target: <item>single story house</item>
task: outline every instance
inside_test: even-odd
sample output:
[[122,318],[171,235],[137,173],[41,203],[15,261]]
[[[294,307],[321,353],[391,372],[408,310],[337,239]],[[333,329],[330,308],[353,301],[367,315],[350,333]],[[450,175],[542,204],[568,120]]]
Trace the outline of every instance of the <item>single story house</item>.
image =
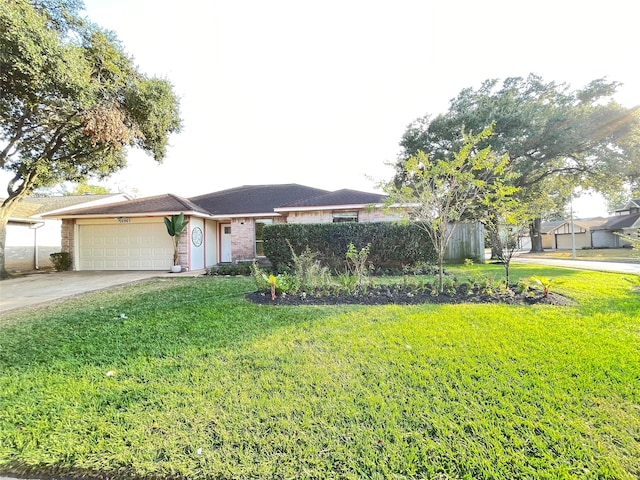
[[276,185],[248,185],[188,198],[167,194],[84,208],[69,209],[45,216],[62,220],[62,250],[71,253],[74,270],[167,270],[172,263],[173,245],[165,226],[163,218],[183,212],[189,223],[179,242],[179,263],[189,271],[204,269],[221,263],[251,261],[264,256],[262,233],[264,225],[272,223],[310,223],[355,221],[359,222],[388,221],[400,218],[384,212],[385,195],[345,189],[333,192],[296,184]]
[[[331,191],[295,184],[275,185],[248,185],[188,198],[168,194],[136,199],[105,205],[66,210],[48,216],[62,220],[62,250],[71,253],[74,270],[168,270],[173,262],[173,245],[171,237],[167,234],[164,218],[183,212],[188,224],[186,233],[180,236],[178,248],[180,265],[186,270],[195,271],[226,263],[250,262],[264,257],[262,232],[265,225],[275,223],[371,222],[400,220],[400,211],[390,212],[385,207],[386,195],[346,189]],[[450,243],[447,258],[463,259],[468,257],[484,259],[484,231],[480,224],[469,224],[457,229]]]
[[572,233],[572,224],[571,220],[563,220],[548,222],[544,222],[541,226],[542,248],[553,249],[571,249],[574,241],[576,249],[589,248],[593,248],[592,237],[592,229],[603,224],[608,219],[601,217],[585,219],[575,219],[573,222],[573,236]]
[[593,248],[619,248],[629,244],[617,234],[619,233],[629,235],[636,234],[640,229],[640,210],[635,213],[623,214],[610,217],[605,222],[598,226],[593,228],[592,237]]
[[108,194],[90,195],[29,196],[19,203],[8,221],[6,229],[5,258],[5,268],[10,272],[24,272],[51,267],[49,254],[61,251],[61,220],[54,218],[44,218],[43,215],[60,213],[67,209],[76,208],[80,205],[87,206],[94,206],[107,203],[123,201],[131,197],[124,194]]

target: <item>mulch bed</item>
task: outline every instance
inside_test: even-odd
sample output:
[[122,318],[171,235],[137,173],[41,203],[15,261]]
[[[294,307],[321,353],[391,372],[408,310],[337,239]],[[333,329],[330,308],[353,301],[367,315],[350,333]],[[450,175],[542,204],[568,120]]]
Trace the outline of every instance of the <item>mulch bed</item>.
[[258,304],[295,306],[306,305],[387,305],[391,304],[404,305],[429,304],[461,304],[465,303],[480,304],[545,305],[568,306],[575,306],[576,302],[567,297],[551,292],[546,297],[540,292],[535,290],[519,293],[515,291],[484,293],[476,289],[434,295],[428,290],[420,291],[399,286],[389,287],[385,286],[369,287],[365,292],[356,295],[336,294],[329,294],[320,291],[309,293],[277,295],[275,300],[271,300],[271,293],[266,291],[259,291],[250,293],[245,296],[248,301]]

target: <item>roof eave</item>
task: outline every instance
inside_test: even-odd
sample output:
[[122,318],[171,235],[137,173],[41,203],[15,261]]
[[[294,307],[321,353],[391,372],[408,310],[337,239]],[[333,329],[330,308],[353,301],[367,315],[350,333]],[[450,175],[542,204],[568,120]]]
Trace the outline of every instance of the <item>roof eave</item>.
[[43,217],[57,219],[81,219],[104,218],[137,218],[160,217],[175,215],[182,213],[186,216],[190,216],[202,218],[211,218],[211,216],[205,213],[193,211],[179,211],[174,211],[149,212],[133,213],[126,213],[120,212],[97,214],[86,214],[64,215],[63,213],[52,215],[43,215]]
[[273,217],[277,217],[282,216],[278,213],[274,212],[263,212],[261,213],[238,213],[218,214],[214,214],[210,216],[211,219],[220,220],[224,220],[236,218],[245,218],[249,217],[258,218]]
[[369,208],[382,208],[386,205],[382,203],[369,204],[351,204],[331,205],[319,206],[297,207],[280,207],[274,208],[274,212],[280,212],[287,213],[299,211],[307,211],[330,210],[347,210]]

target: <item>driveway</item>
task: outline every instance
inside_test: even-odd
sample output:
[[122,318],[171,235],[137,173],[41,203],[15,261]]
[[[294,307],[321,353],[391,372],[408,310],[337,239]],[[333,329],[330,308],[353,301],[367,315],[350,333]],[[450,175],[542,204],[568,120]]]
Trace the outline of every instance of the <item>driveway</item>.
[[0,315],[12,310],[39,305],[82,294],[89,292],[157,277],[168,276],[198,276],[204,273],[205,270],[175,274],[159,271],[92,271],[41,273],[22,276],[6,280],[0,281]]

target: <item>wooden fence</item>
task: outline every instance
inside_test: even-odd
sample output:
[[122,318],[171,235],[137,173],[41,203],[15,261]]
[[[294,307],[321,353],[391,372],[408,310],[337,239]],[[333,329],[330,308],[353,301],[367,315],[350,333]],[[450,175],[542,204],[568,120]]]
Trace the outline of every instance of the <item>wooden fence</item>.
[[485,234],[483,224],[476,222],[474,223],[459,223],[454,226],[454,231],[448,244],[445,255],[445,260],[452,263],[461,263],[468,258],[477,263],[484,263],[485,257],[485,244],[484,240]]

